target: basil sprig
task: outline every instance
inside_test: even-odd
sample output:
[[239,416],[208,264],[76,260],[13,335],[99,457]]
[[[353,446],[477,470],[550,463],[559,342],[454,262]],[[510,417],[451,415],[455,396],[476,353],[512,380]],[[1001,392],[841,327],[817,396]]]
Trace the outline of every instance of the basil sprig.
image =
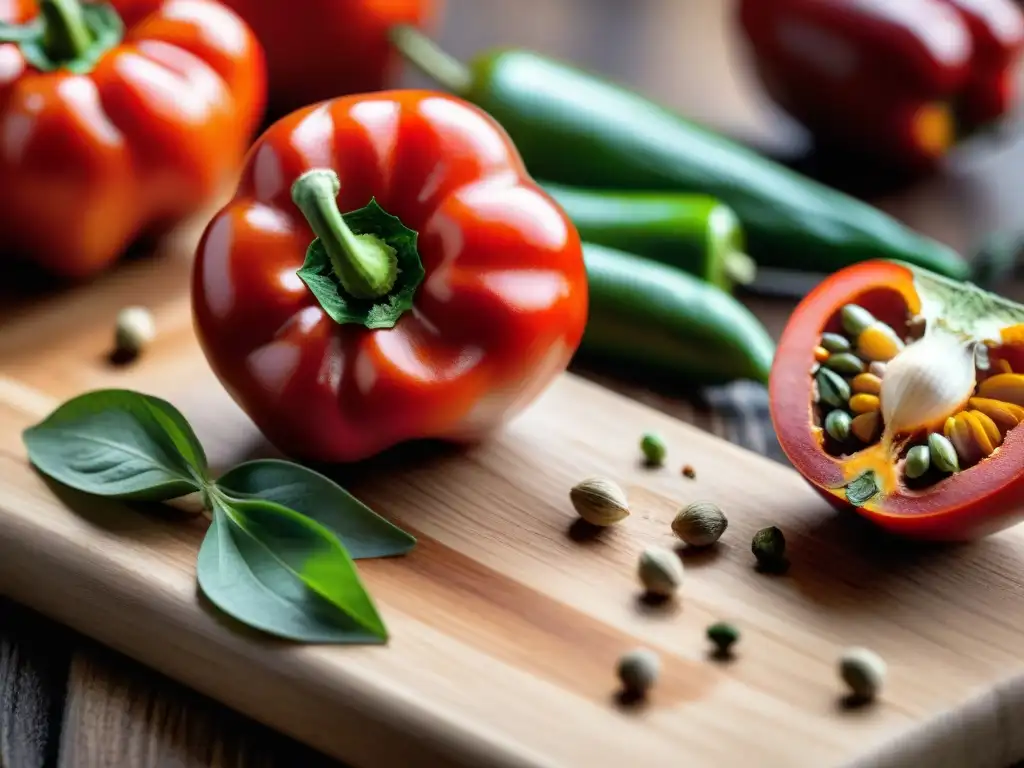
[[132,501],[165,501],[200,492],[212,519],[197,558],[197,580],[204,595],[215,607],[252,628],[290,640],[323,643],[384,643],[388,637],[387,629],[354,564],[355,559],[403,555],[415,547],[416,539],[372,511],[326,476],[300,465],[281,460],[260,460],[241,463],[213,480],[203,448],[184,416],[165,400],[127,390],[112,389],[89,392],[69,400],[22,434],[30,460],[41,473],[64,485],[92,495]]

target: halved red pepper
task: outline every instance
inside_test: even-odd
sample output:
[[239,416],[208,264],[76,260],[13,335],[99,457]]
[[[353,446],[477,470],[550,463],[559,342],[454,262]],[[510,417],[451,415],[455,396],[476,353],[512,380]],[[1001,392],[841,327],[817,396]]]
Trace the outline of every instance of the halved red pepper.
[[1007,113],[1014,99],[1014,68],[1024,47],[1024,13],[1008,0],[740,0],[739,23],[749,45],[754,65],[767,92],[780,106],[822,140],[912,169],[926,169],[935,165],[958,140],[989,125]]
[[1024,307],[974,287],[896,262],[872,261],[841,270],[820,283],[796,308],[781,336],[770,379],[771,413],[780,444],[793,465],[819,493],[839,508],[851,508],[888,530],[911,537],[941,540],[973,539],[1024,520],[1024,389]]
[[212,0],[116,0],[109,4],[84,4],[75,0],[10,0],[0,6],[0,96],[0,248],[7,256],[34,261],[56,276],[87,278],[112,265],[139,236],[158,234],[209,203],[235,173],[260,116],[265,96],[263,54],[251,31],[236,14]]
[[474,441],[498,427],[537,396],[567,365],[580,343],[587,317],[587,280],[579,235],[561,208],[530,178],[510,138],[488,114],[456,97],[413,89],[345,97],[304,108],[276,122],[253,144],[235,197],[210,222],[199,244],[194,270],[193,303],[197,334],[211,367],[234,398],[273,444],[291,457],[322,462],[353,462],[416,437]]

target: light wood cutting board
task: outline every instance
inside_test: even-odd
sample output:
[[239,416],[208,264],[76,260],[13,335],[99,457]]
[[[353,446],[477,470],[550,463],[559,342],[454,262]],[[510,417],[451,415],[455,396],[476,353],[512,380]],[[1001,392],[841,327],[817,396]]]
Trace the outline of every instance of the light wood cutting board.
[[[0,591],[270,725],[357,766],[793,766],[862,765],[1003,767],[1023,756],[1024,529],[961,547],[909,547],[879,536],[855,518],[834,515],[790,470],[567,374],[497,440],[477,448],[379,461],[338,476],[368,504],[419,536],[419,546],[409,557],[359,563],[394,638],[387,647],[310,647],[267,640],[223,620],[198,597],[193,565],[205,522],[180,523],[54,491],[26,463],[19,432],[68,397],[93,387],[129,387],[168,398],[190,418],[216,467],[272,452],[211,376],[192,335],[187,288],[189,258],[172,253],[158,260],[131,264],[95,283],[0,316]],[[719,502],[732,521],[717,549],[686,557],[687,580],[680,599],[664,607],[644,605],[635,576],[636,554],[647,544],[675,545],[668,525],[678,505],[699,499]],[[634,505],[630,519],[596,539],[579,537],[567,491],[576,481],[595,472],[621,481]],[[835,661],[843,646],[864,643],[885,657],[891,670],[884,695],[874,706],[844,710]],[[125,303],[145,303],[155,312],[160,339],[137,364],[119,368],[107,362],[114,313]],[[661,652],[665,671],[649,702],[639,708],[619,705],[614,669],[618,654],[642,644]],[[749,543],[755,529],[777,523],[787,535],[793,566],[778,578],[755,573]],[[709,660],[704,628],[716,619],[732,619],[744,633],[733,662]],[[671,444],[668,467],[646,470],[637,461],[637,437],[646,429],[660,429]],[[679,475],[683,462],[697,468],[695,481]]]

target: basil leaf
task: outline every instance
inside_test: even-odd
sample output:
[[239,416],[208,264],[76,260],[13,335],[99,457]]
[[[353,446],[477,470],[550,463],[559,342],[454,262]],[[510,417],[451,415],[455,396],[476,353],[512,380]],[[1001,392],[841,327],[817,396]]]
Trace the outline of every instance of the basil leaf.
[[66,401],[41,422],[25,430],[22,435],[30,460],[40,471],[65,485],[90,494],[130,500],[165,501],[203,489],[207,472],[207,460],[201,445],[183,415],[164,400],[127,390],[110,389],[89,392]]
[[197,577],[202,592],[221,610],[249,626],[280,637],[304,642],[381,643],[387,640],[387,631],[350,558],[337,538],[325,527],[296,511],[270,501],[228,499],[218,492],[213,494],[214,518],[198,554]]
[[217,486],[234,498],[256,497],[274,502],[302,513],[329,529],[339,538],[353,559],[384,557],[405,554],[415,546],[415,538],[377,514],[330,479],[315,471],[300,465],[273,459],[250,461],[234,467],[217,480]]

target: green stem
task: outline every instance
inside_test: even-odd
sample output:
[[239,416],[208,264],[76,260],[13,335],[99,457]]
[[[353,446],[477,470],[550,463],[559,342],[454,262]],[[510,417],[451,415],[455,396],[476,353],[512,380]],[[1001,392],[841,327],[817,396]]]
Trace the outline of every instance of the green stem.
[[86,22],[81,2],[77,0],[40,0],[40,13],[44,21],[44,47],[50,58],[55,61],[72,61],[81,58],[94,42],[93,36]]
[[408,25],[395,25],[389,29],[389,37],[391,42],[406,59],[449,91],[457,95],[463,95],[469,92],[472,86],[472,74],[466,65],[449,54],[415,27]]
[[337,195],[340,189],[340,181],[336,173],[329,169],[314,169],[304,173],[294,183],[291,190],[292,199],[304,215],[327,254],[342,288],[351,296],[358,299],[374,299],[386,295],[393,287],[397,277],[397,260],[395,250],[372,234],[354,234],[345,221],[337,205]]

